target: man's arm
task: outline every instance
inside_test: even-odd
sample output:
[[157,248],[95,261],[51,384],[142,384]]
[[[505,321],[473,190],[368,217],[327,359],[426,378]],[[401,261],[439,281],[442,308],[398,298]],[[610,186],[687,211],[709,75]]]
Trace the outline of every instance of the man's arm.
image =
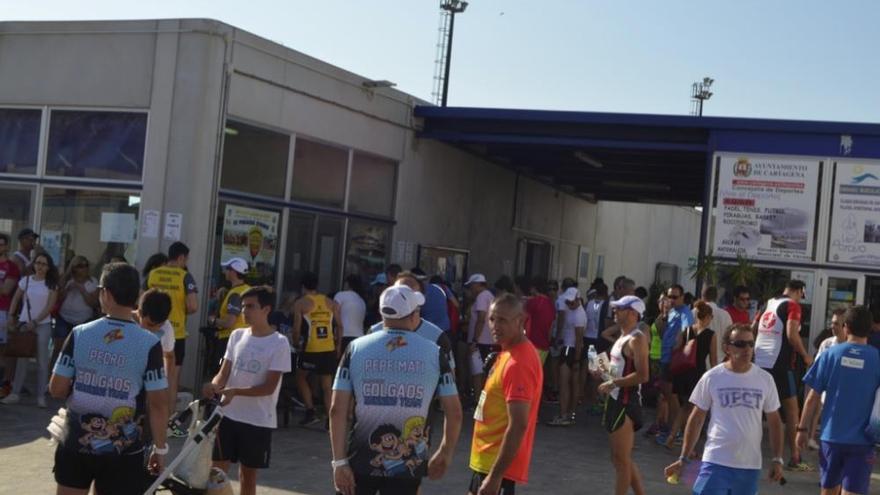
[[192,314],[198,312],[198,294],[193,292],[187,294],[186,299],[186,314]]
[[209,398],[221,394],[225,387],[231,370],[231,365],[230,361],[224,358],[221,365],[220,369],[210,382],[203,387],[203,396]]
[[[227,405],[235,396],[254,397],[266,396],[273,394],[283,375],[283,371],[269,370],[263,383],[251,387],[243,388],[225,388],[220,392],[224,398],[221,405]],[[228,362],[224,359],[224,365]]]
[[7,277],[4,282],[0,288],[0,295],[7,296],[13,294],[17,287],[18,281],[18,276],[13,277]]
[[613,344],[617,339],[620,333],[620,328],[618,324],[614,324],[607,327],[601,333],[601,337],[608,342]]
[[170,352],[163,352],[163,363],[166,371],[166,375],[172,372],[176,364],[174,351]]
[[337,356],[342,353],[341,345],[342,337],[344,334],[344,328],[343,321],[341,317],[341,309],[339,303],[334,300],[329,300],[330,302],[333,314],[333,320],[336,326],[334,333],[334,338],[335,348],[337,351]]
[[797,320],[788,320],[786,327],[786,335],[792,347],[802,358],[807,366],[811,366],[813,359],[804,346],[799,334],[801,323]]
[[809,433],[813,418],[817,411],[820,403],[820,393],[811,388],[805,400],[801,416],[797,426],[796,442],[801,448],[806,449],[809,437]]
[[444,412],[444,420],[443,435],[440,446],[431,458],[428,467],[428,474],[429,478],[435,480],[441,478],[445,473],[452,460],[453,456],[460,434],[463,418],[462,410],[458,395],[452,395],[440,396],[439,400]]
[[527,430],[531,405],[528,401],[512,401],[507,403],[507,412],[509,420],[507,428],[504,433],[498,456],[484,482],[484,486],[490,487],[489,493],[499,493],[495,486],[500,487],[504,474],[517,455],[521,444]]
[[[770,442],[774,460],[770,466],[770,479],[773,481],[779,481],[782,477],[782,463],[778,461],[782,460],[784,440],[784,431],[782,421],[778,410],[766,414],[768,429],[770,437]],[[806,445],[802,448],[806,449]]]
[[73,378],[75,375],[75,363],[73,359],[73,352],[75,333],[71,332],[65,340],[63,344],[56,363],[54,365],[52,374],[49,383],[49,393],[53,398],[62,400],[67,398],[71,392],[72,388]]
[[[166,437],[166,432],[169,416],[169,397],[166,389],[158,389],[160,390],[147,391],[146,396],[149,422],[154,445],[159,448],[167,448]],[[149,463],[152,471],[157,474],[160,472],[164,464],[164,455],[152,454]]]
[[480,341],[480,337],[484,329],[486,318],[486,311],[476,311],[477,316],[476,323],[474,329],[473,343],[475,344]]
[[295,302],[293,306],[293,323],[291,331],[291,345],[295,348],[299,348],[301,341],[301,333],[303,316],[302,299]]
[[332,392],[332,397],[329,418],[332,460],[336,462],[346,460],[346,464],[333,468],[334,486],[337,492],[343,495],[355,495],[355,481],[352,469],[347,464],[347,451],[346,444],[348,433],[348,416],[352,401],[352,391],[335,389]]
[[692,412],[689,417],[685,428],[683,442],[680,457],[688,458],[695,448],[700,436],[707,415],[707,411],[693,405]]

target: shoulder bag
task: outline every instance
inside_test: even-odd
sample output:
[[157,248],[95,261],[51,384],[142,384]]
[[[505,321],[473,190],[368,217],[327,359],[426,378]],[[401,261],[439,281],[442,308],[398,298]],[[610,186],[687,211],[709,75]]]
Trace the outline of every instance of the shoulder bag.
[[[7,342],[4,354],[6,357],[23,358],[35,357],[37,353],[37,335],[35,331],[27,331],[25,327],[27,323],[19,323],[15,329],[8,330]],[[26,285],[24,291],[24,299],[22,303],[26,308],[29,321],[32,319],[29,300],[27,295],[29,286],[30,275],[26,279]]]

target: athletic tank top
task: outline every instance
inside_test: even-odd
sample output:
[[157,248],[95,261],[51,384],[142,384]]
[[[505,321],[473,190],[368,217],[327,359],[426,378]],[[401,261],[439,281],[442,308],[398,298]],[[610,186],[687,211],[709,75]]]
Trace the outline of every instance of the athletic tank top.
[[302,316],[307,327],[305,334],[306,338],[305,352],[309,353],[328,352],[335,351],[335,343],[333,335],[333,314],[327,297],[321,294],[304,296],[312,302],[312,309]]
[[[231,296],[236,295],[240,296],[246,291],[251,288],[248,284],[244,284],[230,288],[227,292],[218,311],[218,315],[219,319],[224,319],[229,315],[228,310],[229,301]],[[221,339],[227,339],[233,330],[246,327],[247,325],[244,319],[243,311],[240,311],[231,327],[218,329],[217,337]]]
[[[635,329],[627,335],[621,337],[616,340],[612,347],[609,355],[610,365],[610,373],[613,378],[619,378],[632,373],[635,369],[634,361],[623,352],[625,346],[635,335],[643,335],[640,329]],[[618,399],[624,404],[628,404],[632,402],[639,403],[640,399],[639,392],[640,386],[617,388],[612,389],[609,395],[614,399]]]
[[151,289],[156,289],[169,295],[171,299],[171,310],[168,319],[174,329],[176,339],[186,338],[186,291],[184,279],[187,273],[184,269],[176,267],[162,266],[152,270],[148,276],[147,287]]
[[780,297],[769,301],[759,321],[758,333],[755,348],[755,364],[766,369],[793,369],[793,357],[792,348],[787,336],[786,328],[788,321],[795,320],[800,321],[802,310],[799,303],[788,297]]

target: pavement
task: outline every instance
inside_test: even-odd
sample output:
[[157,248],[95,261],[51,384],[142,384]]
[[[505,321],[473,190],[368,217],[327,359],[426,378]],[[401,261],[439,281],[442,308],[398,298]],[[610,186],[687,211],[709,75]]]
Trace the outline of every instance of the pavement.
[[[577,424],[569,428],[538,425],[528,485],[517,487],[517,492],[523,494],[552,494],[613,493],[614,472],[610,460],[607,436],[599,424],[599,418],[579,411]],[[56,402],[51,409],[37,409],[33,397],[25,397],[20,405],[0,407],[0,494],[39,494],[54,493],[55,487],[52,475],[53,453],[45,428],[51,416],[60,404]],[[292,427],[279,429],[274,433],[271,468],[260,473],[258,493],[267,495],[310,494],[332,494],[329,437],[323,429]],[[675,460],[677,454],[666,450],[639,433],[633,458],[642,471],[647,494],[690,494],[688,479],[692,483],[698,463],[689,464],[690,473],[684,476],[682,484],[675,486],[667,484],[662,473],[664,466]],[[422,491],[424,495],[465,493],[471,476],[467,466],[472,423],[466,420],[453,464],[443,480],[424,482]],[[763,494],[793,494],[818,493],[818,473],[785,472],[788,484],[781,486],[762,480],[759,491]],[[550,419],[556,410],[554,405],[544,404],[541,413],[542,421]],[[880,494],[880,472],[876,467],[871,494]],[[816,465],[816,452],[810,452],[805,455],[806,462]],[[172,442],[172,450],[179,448],[183,440],[177,439]]]

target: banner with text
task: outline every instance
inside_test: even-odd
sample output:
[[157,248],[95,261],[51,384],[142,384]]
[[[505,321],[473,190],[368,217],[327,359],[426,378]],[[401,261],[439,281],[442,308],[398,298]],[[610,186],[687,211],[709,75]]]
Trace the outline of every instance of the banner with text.
[[278,212],[263,210],[227,204],[225,210],[223,234],[221,252],[221,262],[226,261],[234,257],[239,257],[248,262],[250,270],[246,278],[249,283],[274,283],[279,220],[280,216]]
[[734,257],[740,255],[753,259],[784,261],[807,261],[812,259],[813,250],[820,163],[816,160],[785,157],[750,157],[740,156],[721,156],[715,225],[713,255],[721,257]]
[[836,168],[834,198],[832,209],[831,232],[828,261],[873,266],[880,266],[880,165],[849,162],[838,163]]

